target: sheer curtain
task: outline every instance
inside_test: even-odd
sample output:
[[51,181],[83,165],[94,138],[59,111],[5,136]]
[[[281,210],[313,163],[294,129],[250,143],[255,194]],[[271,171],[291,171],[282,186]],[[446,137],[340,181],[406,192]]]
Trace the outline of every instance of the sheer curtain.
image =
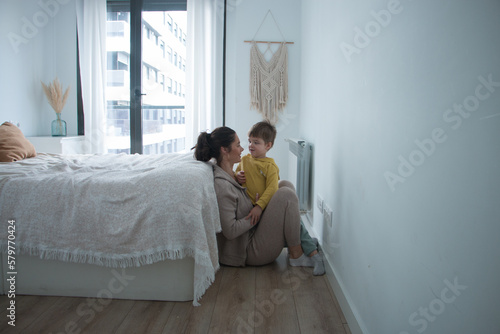
[[106,103],[105,99],[106,77],[106,0],[77,0],[76,4],[80,67],[81,71],[82,91],[84,114],[85,136],[86,153],[106,153],[105,141],[106,133]]
[[186,71],[186,123],[187,129],[186,148],[191,148],[196,143],[196,139],[201,131],[211,130],[217,126],[222,125],[222,116],[223,94],[222,89],[223,41],[224,6],[222,0],[187,0],[187,26],[188,34],[186,59],[188,64]]

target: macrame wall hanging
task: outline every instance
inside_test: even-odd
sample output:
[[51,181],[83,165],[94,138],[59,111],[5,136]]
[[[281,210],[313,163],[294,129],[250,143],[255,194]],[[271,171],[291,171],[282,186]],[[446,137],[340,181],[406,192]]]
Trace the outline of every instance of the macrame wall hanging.
[[[293,44],[293,42],[287,42],[284,37],[271,11],[269,10],[260,25],[252,40],[244,42],[251,43],[250,58],[250,108],[258,110],[266,120],[272,124],[276,124],[278,120],[278,113],[285,108],[288,98],[288,55],[287,44]],[[281,42],[272,41],[256,41],[255,38],[262,25],[269,14],[271,15],[283,39]],[[267,43],[267,48],[263,54],[256,43]],[[280,44],[277,50],[273,52],[271,49],[271,44]],[[265,54],[270,51],[272,55],[269,61],[266,60]]]

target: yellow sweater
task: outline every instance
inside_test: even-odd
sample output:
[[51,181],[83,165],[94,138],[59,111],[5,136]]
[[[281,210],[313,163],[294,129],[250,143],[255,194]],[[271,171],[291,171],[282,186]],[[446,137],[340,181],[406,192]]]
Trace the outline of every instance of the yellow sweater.
[[[236,170],[236,173],[243,169],[245,173],[246,181],[242,186],[247,188],[247,193],[254,205],[259,205],[264,210],[274,194],[278,189],[279,173],[279,169],[273,158],[264,158],[256,159],[249,154],[241,158],[242,159]],[[256,194],[259,194],[259,200],[255,202]]]

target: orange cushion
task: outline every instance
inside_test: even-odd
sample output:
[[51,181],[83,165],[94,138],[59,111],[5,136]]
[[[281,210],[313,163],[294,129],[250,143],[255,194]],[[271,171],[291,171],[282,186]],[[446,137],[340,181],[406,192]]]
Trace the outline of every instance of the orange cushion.
[[20,129],[12,123],[6,122],[0,125],[0,162],[11,162],[21,160],[27,158],[35,157],[36,153],[35,149],[32,143],[27,140]]

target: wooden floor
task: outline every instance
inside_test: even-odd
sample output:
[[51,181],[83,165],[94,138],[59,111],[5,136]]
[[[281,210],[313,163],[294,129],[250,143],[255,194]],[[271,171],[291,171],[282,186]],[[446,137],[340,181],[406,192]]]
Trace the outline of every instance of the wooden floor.
[[289,267],[286,263],[286,255],[284,251],[274,264],[261,267],[234,268],[230,267],[221,267],[216,276],[215,281],[200,301],[201,306],[197,307],[192,306],[192,302],[166,302],[119,300],[101,300],[94,298],[51,297],[43,296],[16,296],[16,327],[8,326],[7,309],[9,301],[8,296],[0,296],[0,333],[128,333],[273,333],[351,333],[325,275],[316,277],[312,275],[312,268]]

